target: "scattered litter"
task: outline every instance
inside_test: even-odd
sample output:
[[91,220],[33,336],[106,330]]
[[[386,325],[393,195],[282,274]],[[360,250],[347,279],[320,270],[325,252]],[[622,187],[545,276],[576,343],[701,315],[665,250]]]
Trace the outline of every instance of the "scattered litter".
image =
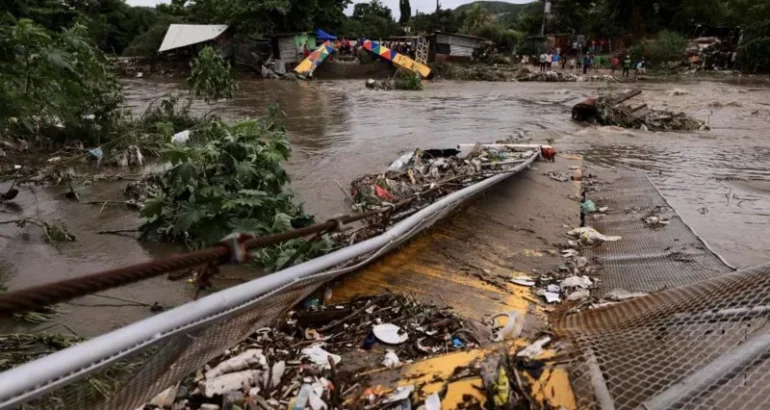
[[519,312],[515,311],[511,311],[506,313],[502,313],[494,316],[490,319],[494,322],[497,317],[507,316],[507,320],[504,326],[494,334],[492,340],[497,342],[505,340],[514,339],[520,336],[523,326],[523,318]]
[[675,88],[675,89],[667,91],[666,94],[669,96],[675,96],[688,95],[692,93],[686,90]]
[[52,157],[47,160],[47,162],[52,163],[59,162],[61,159],[62,158],[58,156],[56,157]]
[[426,398],[425,403],[425,410],[441,410],[441,401],[439,395],[436,393],[432,394]]
[[566,182],[570,180],[569,176],[563,173],[559,173],[551,170],[546,171],[545,174],[543,174],[554,180],[560,182]]
[[415,388],[415,385],[408,385],[406,386],[400,386],[396,387],[395,391],[385,400],[385,403],[394,403],[409,399],[411,395]]
[[588,214],[596,212],[597,210],[596,204],[591,200],[590,199],[582,202],[581,203],[581,212],[585,214]]
[[385,355],[383,362],[382,360],[382,365],[388,368],[398,367],[401,363],[396,353],[392,350],[388,350]]
[[560,282],[560,287],[565,289],[572,288],[579,288],[586,289],[591,287],[592,283],[591,279],[587,276],[571,276],[564,279]]
[[561,291],[561,287],[559,285],[553,284],[549,284],[546,289],[549,292],[558,293]]
[[514,278],[510,279],[511,282],[518,285],[522,286],[531,287],[535,285],[535,283],[533,280],[523,277],[525,278]]
[[538,356],[543,353],[543,347],[551,341],[551,337],[543,337],[520,351],[515,355],[518,357],[522,357],[532,359],[534,359]]
[[399,327],[391,323],[387,323],[383,324],[375,325],[372,330],[375,336],[381,341],[385,343],[394,345],[403,343],[408,340],[408,334]]
[[171,142],[177,144],[185,144],[189,141],[190,137],[190,130],[186,130],[180,132],[173,135],[171,139]]
[[211,379],[221,375],[245,369],[257,364],[265,365],[266,359],[261,350],[257,349],[250,349],[221,363],[205,373],[205,379]]
[[556,303],[561,301],[560,294],[556,292],[547,291],[542,289],[537,292],[538,296],[543,296],[545,299],[547,303]]
[[608,211],[609,207],[607,206],[601,206],[603,207],[599,207],[598,210],[599,212],[604,213]]
[[[562,250],[562,257],[568,258],[575,257],[579,255],[579,252],[575,249],[566,249]],[[576,242],[575,244],[573,240],[572,242],[573,242],[572,246],[576,246]]]
[[578,301],[586,299],[591,296],[590,295],[590,291],[586,289],[580,289],[571,293],[567,296],[567,300],[570,301]]
[[604,299],[618,302],[639,297],[647,296],[648,294],[644,292],[632,292],[622,289],[614,289],[605,295]]
[[250,387],[259,376],[260,371],[245,370],[243,371],[226,374],[201,382],[199,387],[203,395],[209,398],[229,392],[242,389],[245,387]]
[[322,344],[315,344],[311,346],[303,349],[300,352],[304,355],[310,358],[311,361],[317,365],[325,368],[330,366],[329,361],[330,357],[334,362],[336,364],[340,362],[342,358],[338,355],[332,354],[328,352],[322,348]]
[[607,236],[600,233],[591,227],[582,227],[571,230],[567,233],[574,237],[578,237],[581,241],[587,244],[592,244],[606,242],[612,242],[617,241],[623,239],[619,236]]
[[103,158],[103,152],[101,148],[99,147],[96,148],[88,150],[88,153],[92,155],[95,159],[100,160]]
[[670,222],[669,220],[662,218],[658,216],[649,216],[644,219],[644,223],[649,227],[652,228],[656,228],[663,227],[669,224]]

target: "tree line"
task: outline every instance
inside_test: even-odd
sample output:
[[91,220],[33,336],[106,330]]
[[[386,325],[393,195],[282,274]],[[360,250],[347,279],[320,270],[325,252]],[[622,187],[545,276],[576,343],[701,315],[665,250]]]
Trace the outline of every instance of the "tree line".
[[[153,8],[128,6],[123,0],[5,0],[0,6],[0,15],[7,15],[17,19],[26,18],[50,31],[58,33],[79,25],[87,28],[87,40],[109,55],[153,55],[157,50],[170,23],[211,24],[230,24],[236,26],[238,35],[261,39],[277,32],[309,31],[319,27],[340,36],[377,38],[414,33],[427,33],[437,31],[478,35],[489,39],[502,51],[513,50],[524,36],[539,34],[544,20],[544,4],[542,0],[523,5],[516,5],[497,2],[480,2],[453,10],[443,8],[438,0],[433,10],[413,10],[409,0],[399,0],[400,18],[396,22],[391,9],[378,0],[355,4],[351,17],[343,13],[353,0],[175,0]],[[545,20],[548,33],[584,34],[590,38],[624,38],[627,44],[635,44],[666,30],[691,38],[704,27],[729,27],[742,29],[741,60],[753,68],[770,68],[770,55],[764,52],[770,44],[770,2],[763,0],[553,0],[550,14]]]

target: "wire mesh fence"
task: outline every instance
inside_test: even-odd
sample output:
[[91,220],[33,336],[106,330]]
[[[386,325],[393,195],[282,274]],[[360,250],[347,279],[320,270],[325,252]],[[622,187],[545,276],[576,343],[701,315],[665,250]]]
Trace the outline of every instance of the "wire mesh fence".
[[770,327],[768,321],[770,310],[770,265],[735,272],[704,243],[671,208],[643,172],[624,172],[612,185],[603,186],[596,196],[611,209],[606,216],[592,215],[586,221],[605,235],[622,235],[621,241],[606,243],[588,253],[600,264],[600,286],[593,292],[600,297],[619,290],[655,293],[613,305],[562,316],[555,323],[555,331],[573,347],[573,359],[567,368],[579,408],[594,409],[709,409],[770,408],[770,386],[767,382],[770,365]]
[[770,327],[768,323],[770,308],[770,264],[733,273],[692,285],[664,291],[611,306],[583,312],[562,318],[556,325],[558,333],[572,342],[579,353],[570,367],[570,377],[580,408],[615,409],[749,409],[770,408]]
[[[344,249],[344,257],[331,254],[204,298],[195,305],[188,304],[133,325],[132,329],[160,329],[147,336],[126,332],[132,340],[120,340],[114,332],[0,374],[0,409],[15,408],[49,410],[77,409],[132,410],[140,408],[154,396],[201,368],[208,362],[275,320],[329,280],[360,267],[400,245],[458,208],[485,189],[528,167],[538,155],[534,156],[507,174],[500,174],[460,191],[451,194],[395,225],[384,234]],[[85,357],[88,352],[97,359]],[[56,369],[45,368],[56,364]]]

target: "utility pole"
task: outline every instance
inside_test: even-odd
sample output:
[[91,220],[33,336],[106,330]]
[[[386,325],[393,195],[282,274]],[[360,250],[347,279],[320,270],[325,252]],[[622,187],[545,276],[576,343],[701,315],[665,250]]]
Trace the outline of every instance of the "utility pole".
[[547,17],[551,10],[551,1],[549,0],[545,0],[544,3],[544,12],[540,35],[544,36],[546,27]]

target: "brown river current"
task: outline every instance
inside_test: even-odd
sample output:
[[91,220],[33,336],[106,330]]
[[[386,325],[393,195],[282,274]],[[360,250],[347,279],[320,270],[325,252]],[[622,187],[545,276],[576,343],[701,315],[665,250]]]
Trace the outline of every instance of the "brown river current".
[[[284,120],[294,152],[288,166],[295,192],[308,211],[321,219],[348,212],[336,181],[345,186],[359,174],[383,170],[397,154],[411,148],[451,147],[459,143],[488,142],[519,134],[537,143],[551,139],[559,150],[583,154],[588,162],[597,166],[624,166],[647,170],[659,189],[689,225],[732,265],[743,267],[766,262],[770,251],[770,81],[732,82],[696,81],[682,83],[644,82],[642,99],[653,108],[683,111],[710,123],[712,130],[686,133],[658,133],[581,125],[570,120],[570,106],[608,86],[602,83],[511,83],[443,82],[428,83],[422,92],[378,92],[365,89],[362,81],[319,81],[311,83],[254,80],[240,82],[237,99],[212,106],[197,102],[193,108],[201,114],[215,108],[227,120],[261,115],[269,104],[276,101],[286,115]],[[7,207],[4,211],[63,222],[78,235],[78,241],[55,248],[45,243],[35,229],[22,230],[12,225],[0,225],[0,274],[11,290],[139,262],[171,252],[171,247],[140,243],[133,238],[95,234],[99,230],[137,227],[138,216],[121,208],[93,206],[59,200],[66,187],[21,192],[17,201],[20,209]],[[92,336],[135,321],[150,314],[146,306],[118,306],[132,303],[94,295],[63,305],[63,314],[39,328],[65,325],[82,336]],[[162,277],[103,293],[108,296],[175,307],[191,298],[192,287]],[[124,82],[128,107],[140,114],[151,101],[167,93],[181,90],[179,81],[131,80]],[[84,200],[121,199],[122,184],[97,184],[79,189]],[[231,270],[220,286],[238,283],[250,274]],[[20,330],[21,324],[5,324],[3,331]],[[613,88],[620,91],[627,87],[616,83]]]

